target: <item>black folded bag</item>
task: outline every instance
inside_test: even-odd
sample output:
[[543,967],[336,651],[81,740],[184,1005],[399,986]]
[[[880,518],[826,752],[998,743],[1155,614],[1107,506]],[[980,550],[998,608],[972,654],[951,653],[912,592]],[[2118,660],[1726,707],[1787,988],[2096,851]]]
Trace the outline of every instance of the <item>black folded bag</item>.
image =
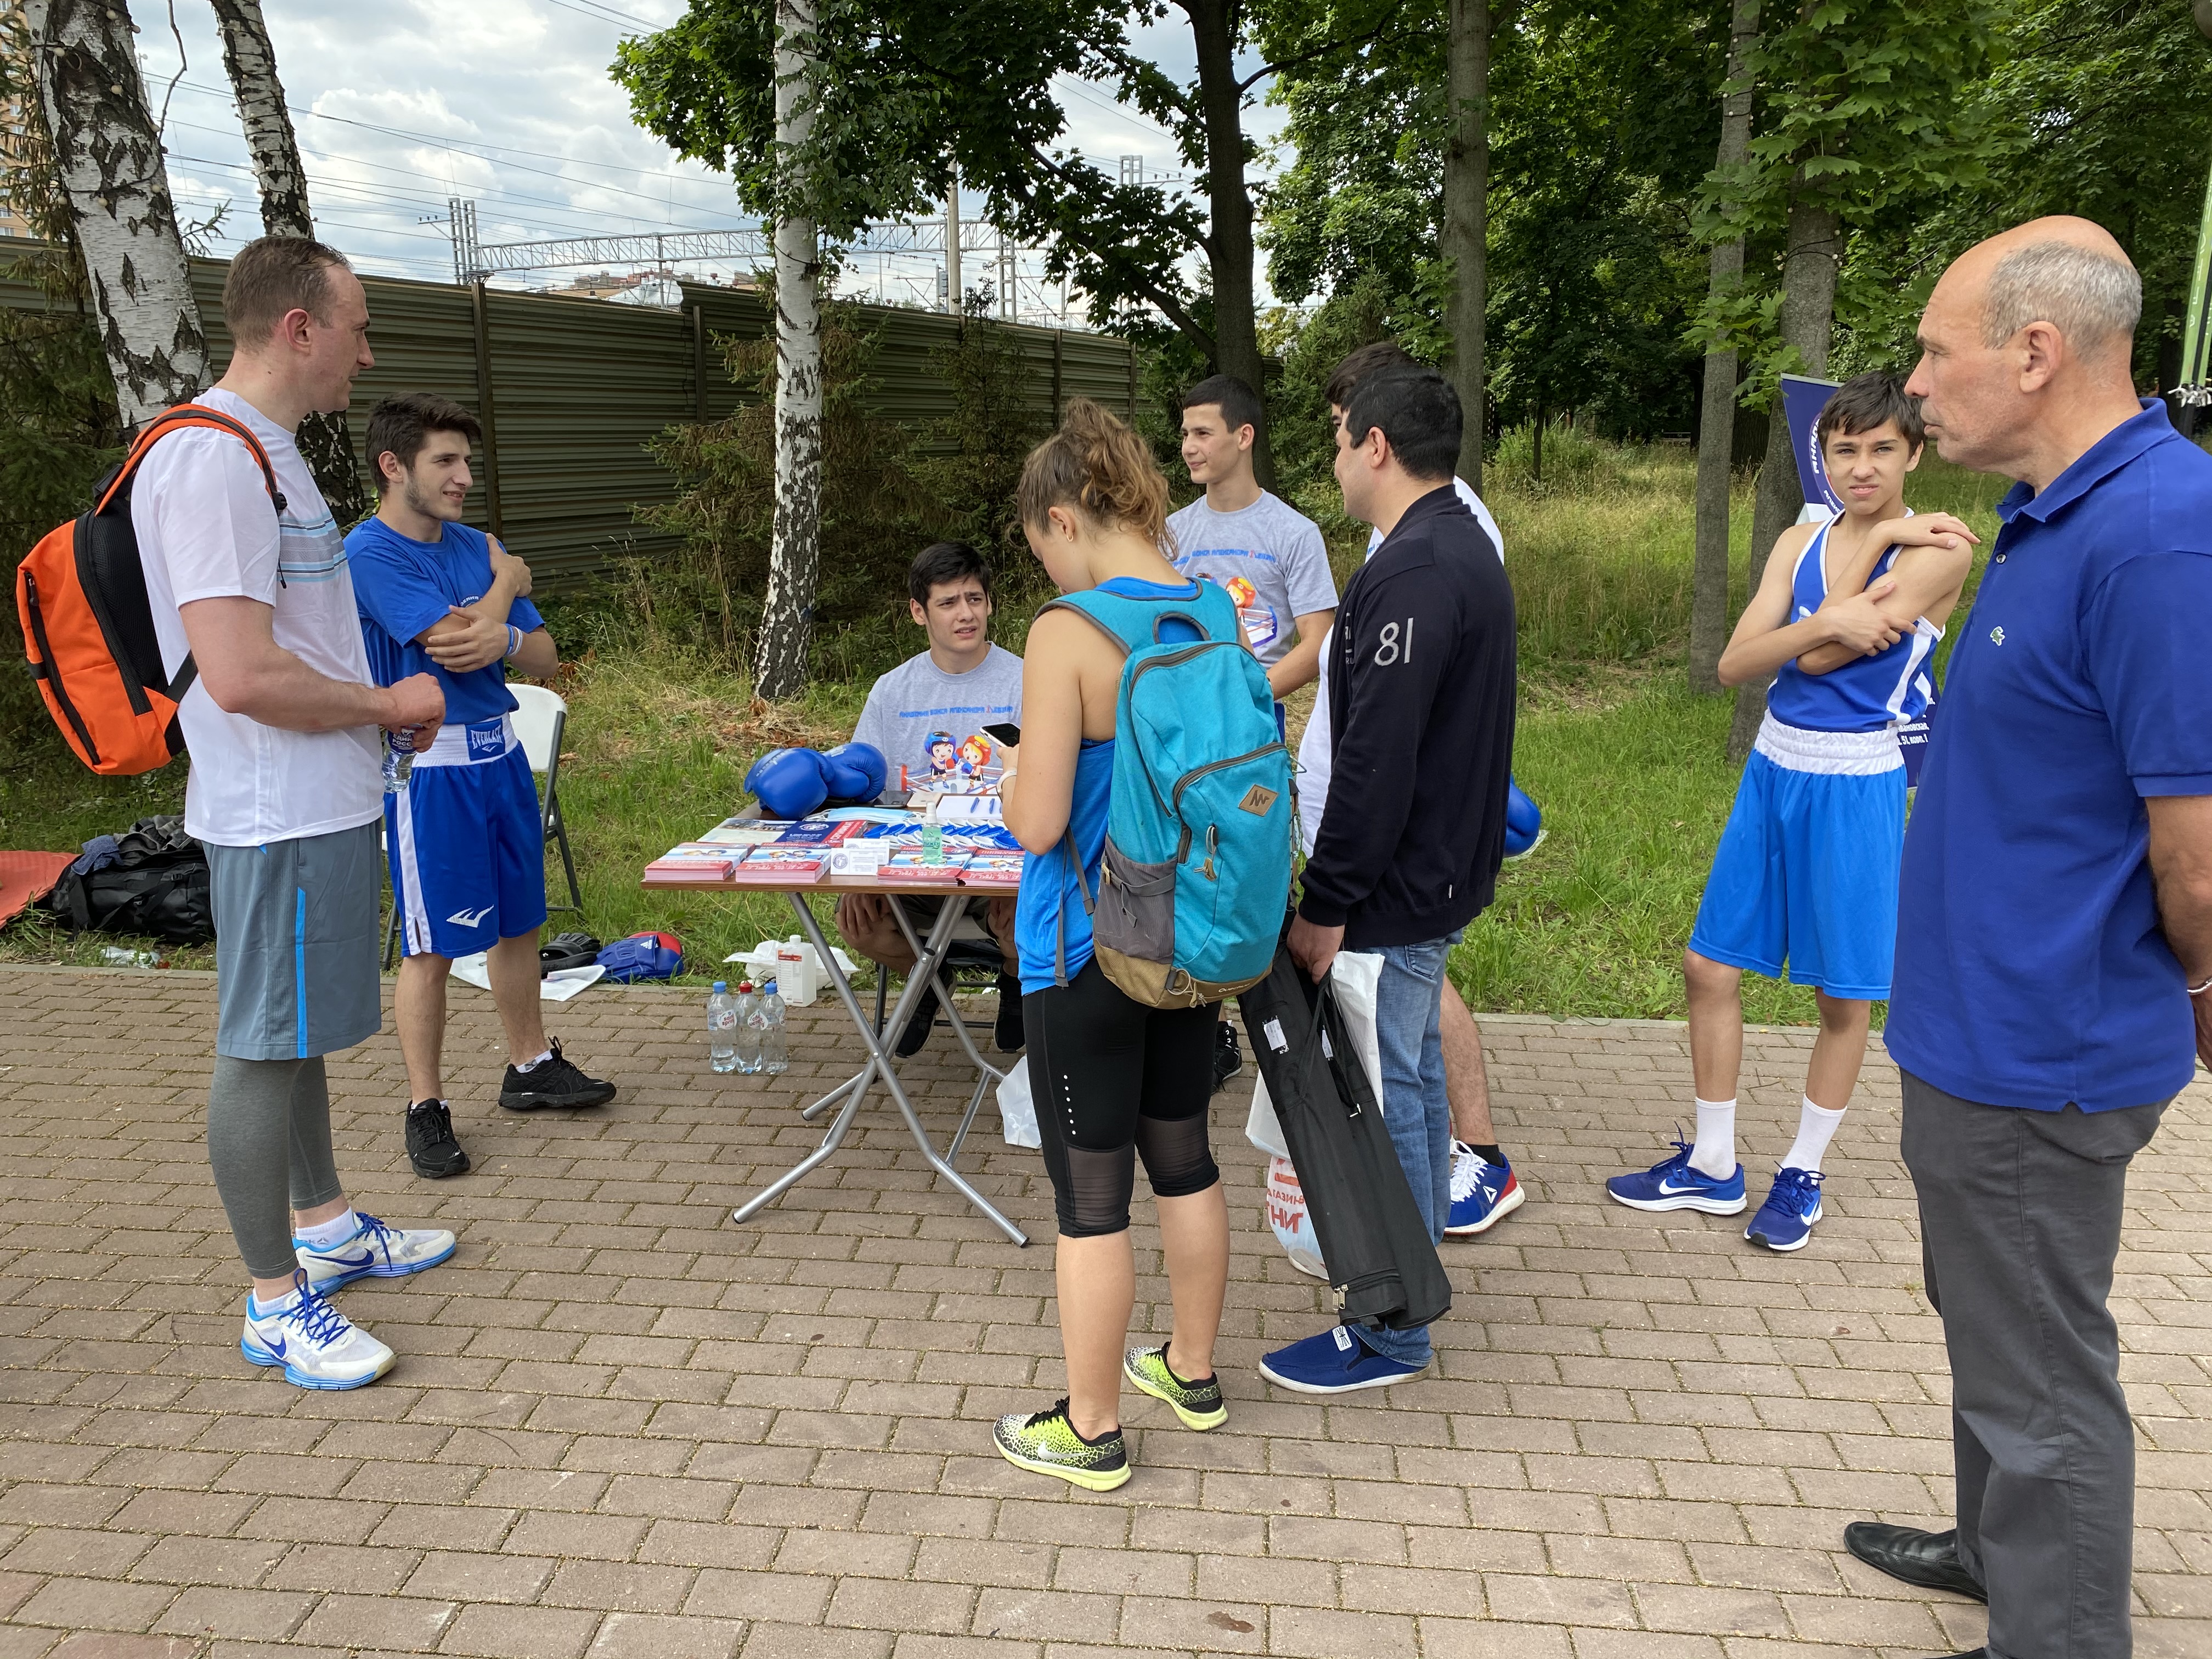
[[540,951],[541,977],[557,970],[590,966],[597,962],[603,942],[586,932],[567,932],[556,935]]
[[1451,1290],[1382,1120],[1375,1083],[1367,1077],[1331,988],[1316,984],[1279,946],[1268,975],[1238,996],[1241,1014],[1284,1133],[1342,1318],[1372,1327],[1402,1329],[1426,1325],[1449,1311]]

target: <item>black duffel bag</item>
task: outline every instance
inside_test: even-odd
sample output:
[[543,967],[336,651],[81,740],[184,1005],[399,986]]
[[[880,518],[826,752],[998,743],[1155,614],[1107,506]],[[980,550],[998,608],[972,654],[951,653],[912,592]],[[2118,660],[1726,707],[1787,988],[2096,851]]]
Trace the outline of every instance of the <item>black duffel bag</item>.
[[83,845],[82,854],[61,878],[45,903],[58,924],[70,931],[149,937],[177,945],[201,945],[215,939],[210,872],[204,847],[185,831],[181,816],[142,817],[120,836],[99,837]]
[[1282,1130],[1343,1320],[1377,1328],[1405,1329],[1428,1324],[1449,1310],[1450,1286],[1382,1117],[1376,1085],[1367,1075],[1328,985],[1316,984],[1280,946],[1267,975],[1237,996],[1239,1009]]

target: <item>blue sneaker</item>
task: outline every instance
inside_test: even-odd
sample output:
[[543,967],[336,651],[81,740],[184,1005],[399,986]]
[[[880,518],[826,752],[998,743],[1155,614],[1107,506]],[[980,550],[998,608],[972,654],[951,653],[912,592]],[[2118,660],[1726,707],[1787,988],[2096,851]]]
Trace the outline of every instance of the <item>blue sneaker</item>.
[[1377,1353],[1351,1327],[1341,1325],[1267,1355],[1259,1364],[1261,1374],[1273,1382],[1301,1393],[1331,1395],[1386,1386],[1420,1375],[1428,1366],[1406,1364]]
[[1762,1243],[1774,1251],[1787,1253],[1802,1249],[1808,1241],[1813,1225],[1822,1218],[1821,1172],[1791,1167],[1779,1168],[1771,1192],[1744,1234],[1747,1240]]
[[1744,1171],[1739,1163],[1726,1179],[1716,1179],[1690,1166],[1691,1143],[1675,1139],[1676,1154],[1644,1171],[1609,1178],[1606,1184],[1610,1197],[1628,1206],[1646,1211],[1690,1209],[1717,1215],[1734,1215],[1747,1207]]
[[356,1212],[359,1228],[349,1240],[322,1249],[295,1237],[295,1254],[300,1267],[307,1273],[309,1283],[319,1294],[325,1294],[368,1277],[394,1278],[410,1275],[442,1263],[454,1255],[457,1246],[455,1234],[443,1229],[392,1229],[374,1216]]
[[1509,1164],[1487,1163],[1465,1143],[1453,1141],[1449,1218],[1443,1231],[1447,1237],[1471,1237],[1484,1232],[1526,1201],[1524,1194]]

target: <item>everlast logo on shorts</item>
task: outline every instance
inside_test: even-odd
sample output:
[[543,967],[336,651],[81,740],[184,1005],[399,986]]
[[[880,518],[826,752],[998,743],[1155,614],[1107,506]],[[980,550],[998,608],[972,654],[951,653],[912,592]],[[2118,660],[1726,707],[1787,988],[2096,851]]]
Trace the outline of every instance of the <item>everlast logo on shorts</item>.
[[1278,792],[1255,783],[1238,802],[1240,810],[1264,817],[1278,798]]

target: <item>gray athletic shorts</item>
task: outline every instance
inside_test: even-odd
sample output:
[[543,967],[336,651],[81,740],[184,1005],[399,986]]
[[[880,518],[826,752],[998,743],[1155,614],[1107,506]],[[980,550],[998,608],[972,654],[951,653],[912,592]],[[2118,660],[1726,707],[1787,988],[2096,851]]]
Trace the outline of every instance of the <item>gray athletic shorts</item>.
[[319,1055],[358,1044],[380,1030],[380,900],[383,867],[377,822],[340,831],[255,847],[208,846],[216,935],[219,1009],[216,1054],[244,1060],[295,1059]]

